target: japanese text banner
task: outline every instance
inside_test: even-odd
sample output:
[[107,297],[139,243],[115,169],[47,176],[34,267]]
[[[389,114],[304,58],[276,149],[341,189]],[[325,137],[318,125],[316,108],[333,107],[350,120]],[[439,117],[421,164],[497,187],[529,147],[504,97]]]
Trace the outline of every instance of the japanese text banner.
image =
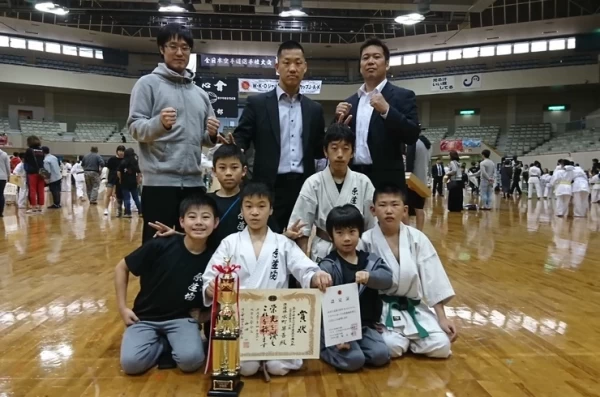
[[[275,89],[279,81],[272,79],[238,79],[239,85],[239,92],[254,93],[262,93],[271,91]],[[322,81],[316,80],[303,80],[300,85],[300,94],[320,94],[322,85]]]

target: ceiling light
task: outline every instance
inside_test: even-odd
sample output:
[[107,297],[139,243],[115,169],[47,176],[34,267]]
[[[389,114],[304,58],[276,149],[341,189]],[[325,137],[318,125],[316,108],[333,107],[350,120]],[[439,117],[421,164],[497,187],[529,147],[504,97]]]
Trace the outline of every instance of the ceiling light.
[[35,9],[39,11],[44,12],[50,13],[58,15],[66,15],[69,13],[69,9],[58,4],[49,1],[47,2],[40,2],[35,4]]
[[303,11],[302,4],[302,0],[290,0],[290,5],[289,9],[280,12],[279,16],[282,17],[303,17],[307,16],[306,12]]
[[402,15],[395,18],[395,22],[400,24],[407,25],[413,25],[423,21],[425,18],[425,16],[418,13],[412,13],[410,14]]
[[172,13],[180,12],[184,12],[188,11],[184,8],[180,6],[174,5],[167,5],[163,6],[160,6],[159,9],[160,12],[174,12]]

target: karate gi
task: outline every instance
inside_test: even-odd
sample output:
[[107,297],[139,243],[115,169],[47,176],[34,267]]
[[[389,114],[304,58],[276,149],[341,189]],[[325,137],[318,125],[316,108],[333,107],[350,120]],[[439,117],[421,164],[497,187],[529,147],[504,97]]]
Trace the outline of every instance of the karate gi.
[[[204,302],[207,307],[211,306],[213,299],[206,296],[206,290],[216,275],[213,265],[224,264],[225,258],[231,258],[231,263],[242,266],[237,273],[239,277],[240,289],[282,289],[288,287],[289,275],[292,274],[300,283],[303,288],[310,288],[311,280],[313,276],[319,269],[318,265],[310,260],[293,241],[282,235],[274,233],[269,228],[258,259],[257,260],[247,226],[243,231],[230,235],[223,240],[215,252],[209,263],[203,276],[203,288]],[[292,360],[274,360],[266,361],[266,370],[273,375],[285,375],[291,370],[299,370],[302,365],[302,359]],[[251,376],[259,370],[260,362],[256,361],[242,361],[240,372],[243,376]]]
[[573,172],[574,166],[569,165],[562,168],[557,168],[554,172],[551,182],[552,186],[556,186],[554,193],[557,199],[556,202],[556,207],[555,214],[560,217],[568,215],[569,211],[569,203],[571,199],[572,192],[572,188],[571,184],[573,179]]
[[78,199],[84,200],[86,187],[85,182],[85,177],[83,168],[79,161],[72,166],[71,170],[71,174],[75,180],[76,194]]
[[310,237],[313,225],[319,229],[311,244],[310,255],[311,259],[318,263],[331,252],[333,245],[327,237],[326,226],[326,220],[329,213],[334,207],[349,204],[356,206],[364,217],[365,230],[369,230],[377,223],[370,210],[374,193],[374,186],[366,175],[348,169],[340,193],[328,166],[326,169],[313,175],[304,182],[299,197],[296,202],[291,216],[289,226],[294,224],[298,220],[305,224],[302,230],[303,236]]
[[62,178],[61,185],[61,191],[64,192],[71,192],[71,173],[72,165],[69,163],[63,163],[61,166],[61,174]]
[[540,178],[542,174],[541,170],[537,166],[533,166],[529,168],[528,190],[528,198],[531,199],[533,195],[533,191],[535,190],[536,196],[538,199],[542,198],[543,192],[541,187],[541,183]]
[[19,176],[19,189],[17,197],[17,205],[19,209],[26,209],[28,202],[28,193],[27,176],[23,162],[20,162],[13,171],[13,174]]
[[590,189],[587,177],[586,177],[585,173],[581,167],[574,167],[573,172],[573,182],[572,186],[573,198],[573,212],[575,217],[586,217],[589,205],[589,197]]
[[[437,253],[430,241],[421,231],[401,223],[399,241],[399,255],[402,263],[398,262],[378,225],[363,234],[362,239],[366,247],[366,251],[379,255],[392,270],[393,276],[392,288],[384,292],[387,296],[407,298],[406,306],[399,310],[395,304],[384,302],[381,322],[387,327],[382,336],[393,357],[400,357],[410,349],[414,353],[436,358],[448,358],[451,354],[451,343],[446,333],[441,329],[436,316],[429,308],[439,303],[447,304],[455,295],[452,287]],[[414,317],[410,314],[414,307]]]
[[550,181],[552,177],[549,173],[548,173],[541,176],[540,179],[541,184],[544,198],[552,198],[552,186],[550,185]]
[[589,182],[591,186],[592,191],[591,192],[591,202],[594,203],[600,202],[600,178],[599,174],[597,174],[590,178]]

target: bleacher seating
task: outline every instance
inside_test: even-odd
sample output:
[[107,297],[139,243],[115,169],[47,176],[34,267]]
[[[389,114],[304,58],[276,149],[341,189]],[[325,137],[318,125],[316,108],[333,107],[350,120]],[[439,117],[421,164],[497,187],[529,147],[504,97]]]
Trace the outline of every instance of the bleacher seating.
[[487,70],[487,64],[473,64],[471,65],[462,65],[450,66],[445,68],[445,73],[443,74],[450,75],[458,74],[473,73],[477,73],[482,72]]
[[45,140],[50,141],[63,141],[63,132],[59,124],[55,122],[33,120],[29,120],[21,119],[20,122],[20,128],[22,132],[25,136],[35,135],[39,137],[43,142]]
[[60,60],[42,58],[38,58],[36,64],[38,66],[46,68],[54,69],[71,71],[76,72],[86,72],[83,68],[79,63]]
[[444,138],[445,138],[448,132],[448,127],[437,127],[433,128],[423,128],[423,135],[424,135],[431,141],[440,141]]
[[108,75],[118,77],[128,77],[128,70],[124,67],[111,66],[99,65],[89,65],[87,69],[89,73]]
[[122,143],[122,137],[124,136],[126,140],[125,144],[126,143],[135,142],[134,138],[131,136],[127,127],[124,127],[120,132],[116,133],[115,133],[109,138],[107,142],[114,143]]
[[500,131],[500,126],[459,126],[452,137],[454,139],[478,139],[490,145],[495,147]]
[[530,152],[529,155],[534,155],[560,153],[600,150],[600,131],[588,130],[583,130],[569,131],[557,135],[550,140],[544,143]]
[[514,155],[521,156],[529,152],[539,146],[551,137],[551,128],[550,124],[529,124],[525,125],[511,125],[507,135],[507,139],[504,146],[497,148],[506,155]]
[[81,123],[77,123],[75,131],[76,139],[83,142],[106,142],[118,129],[117,123],[91,122],[83,122]]
[[23,65],[27,63],[24,56],[11,55],[7,54],[0,54],[0,63],[9,64],[19,65]]
[[9,120],[4,118],[0,118],[0,134],[3,133],[8,133],[10,129]]

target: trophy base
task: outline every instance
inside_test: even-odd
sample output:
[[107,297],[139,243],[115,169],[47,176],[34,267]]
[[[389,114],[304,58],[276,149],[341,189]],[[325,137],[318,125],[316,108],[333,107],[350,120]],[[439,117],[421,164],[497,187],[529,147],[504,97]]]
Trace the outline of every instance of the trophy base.
[[243,387],[244,383],[240,380],[239,376],[232,377],[226,376],[213,376],[211,380],[211,388],[207,394],[208,396],[223,397],[238,397]]

